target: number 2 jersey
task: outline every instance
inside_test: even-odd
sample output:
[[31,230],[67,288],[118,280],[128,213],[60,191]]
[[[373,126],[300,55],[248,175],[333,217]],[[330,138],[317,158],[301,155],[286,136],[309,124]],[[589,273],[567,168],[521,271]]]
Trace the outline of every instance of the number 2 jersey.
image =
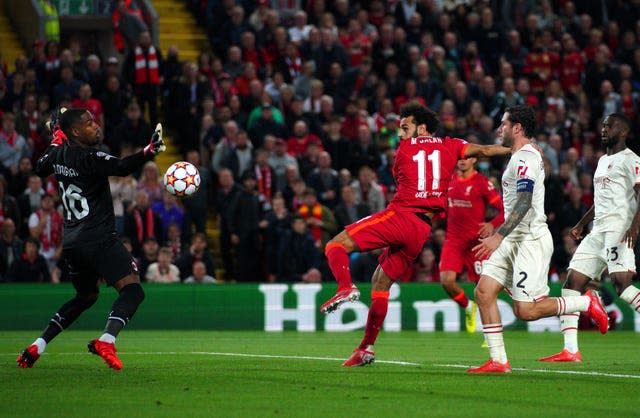
[[401,211],[443,213],[447,207],[447,191],[458,160],[465,158],[464,154],[468,143],[462,139],[447,137],[424,136],[402,140],[399,143],[393,168],[393,172],[396,182],[396,193],[389,205],[390,209]]
[[108,176],[126,176],[150,159],[140,152],[125,158],[120,159],[94,148],[80,146],[67,142],[62,145],[48,147],[37,163],[35,171],[39,176],[44,177],[55,174],[64,211],[63,249],[86,245],[95,245],[116,237],[113,203],[108,180]]
[[545,176],[543,162],[541,155],[531,144],[526,144],[512,155],[503,174],[502,179],[504,210],[504,218],[507,219],[512,212],[518,199],[517,192],[524,192],[533,193],[531,206],[524,217],[511,233],[505,237],[505,240],[534,240],[549,232],[544,211],[544,199],[545,191],[544,180]]

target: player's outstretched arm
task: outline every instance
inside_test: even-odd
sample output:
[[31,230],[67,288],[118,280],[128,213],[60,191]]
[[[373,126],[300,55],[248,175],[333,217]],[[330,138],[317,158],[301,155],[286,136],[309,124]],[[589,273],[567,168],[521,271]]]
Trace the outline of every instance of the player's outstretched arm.
[[575,240],[580,240],[583,236],[582,232],[585,227],[594,219],[595,213],[595,207],[593,204],[590,209],[586,212],[580,220],[570,231],[571,236]]
[[464,152],[465,158],[478,157],[489,157],[504,156],[508,155],[512,152],[511,148],[508,148],[501,145],[481,145],[468,143],[466,147]]

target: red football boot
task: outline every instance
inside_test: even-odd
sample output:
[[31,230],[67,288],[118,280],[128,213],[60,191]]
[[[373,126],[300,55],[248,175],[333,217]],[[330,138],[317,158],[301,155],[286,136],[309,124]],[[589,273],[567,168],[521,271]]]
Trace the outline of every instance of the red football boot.
[[330,299],[321,306],[320,311],[325,314],[327,314],[335,311],[344,303],[350,301],[354,301],[358,300],[360,296],[360,292],[356,286],[352,286],[351,288],[343,290],[338,290],[336,294]]
[[566,349],[564,349],[559,353],[553,355],[541,358],[537,361],[544,362],[574,362],[578,363],[581,362],[581,352],[572,353]]
[[100,341],[96,339],[89,342],[88,347],[89,352],[97,355],[101,357],[109,367],[115,370],[119,370],[122,368],[122,364],[121,360],[117,357],[115,344],[106,342]]
[[19,367],[24,368],[32,368],[34,364],[40,356],[36,345],[33,344],[23,350],[16,360]]
[[609,326],[608,319],[608,315],[601,301],[596,292],[592,290],[588,290],[584,295],[590,297],[590,303],[587,312],[596,323],[601,334],[605,334],[607,331]]
[[466,371],[472,373],[509,373],[512,371],[509,362],[503,364],[493,360],[494,359],[490,359],[484,364],[476,368],[471,368]]
[[373,363],[375,359],[375,355],[371,346],[368,346],[367,349],[356,349],[352,354],[343,364],[343,366],[348,367],[362,366]]

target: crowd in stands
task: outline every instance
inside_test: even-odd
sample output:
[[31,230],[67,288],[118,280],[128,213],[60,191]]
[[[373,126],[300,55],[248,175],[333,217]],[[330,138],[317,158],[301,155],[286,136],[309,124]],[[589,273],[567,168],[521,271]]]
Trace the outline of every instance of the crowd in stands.
[[[54,181],[32,175],[33,165],[50,140],[43,126],[51,110],[63,105],[88,108],[104,127],[104,146],[112,154],[125,157],[146,144],[157,121],[162,120],[187,160],[199,167],[203,181],[200,192],[190,199],[178,200],[163,190],[157,165],[151,161],[136,175],[111,180],[117,229],[138,260],[143,279],[150,282],[214,282],[215,268],[225,269],[224,281],[332,281],[322,250],[327,241],[347,224],[384,208],[394,193],[392,167],[398,139],[398,111],[403,104],[415,100],[440,113],[442,135],[458,136],[475,143],[494,143],[494,132],[506,107],[528,103],[537,109],[539,122],[536,140],[544,152],[547,217],[555,242],[550,278],[561,278],[577,245],[567,233],[593,203],[593,174],[602,149],[599,138],[601,117],[614,112],[624,112],[638,131],[640,98],[640,2],[616,0],[589,1],[545,0],[490,1],[452,0],[184,0],[210,38],[210,50],[202,52],[196,62],[184,62],[176,45],[162,52],[146,27],[136,22],[136,1],[119,1],[117,7],[121,57],[82,53],[78,39],[34,43],[29,57],[18,57],[13,73],[0,66],[0,172],[0,273],[5,281],[64,281],[59,264],[61,231],[60,202]],[[403,281],[438,281],[438,261],[447,225],[434,225],[432,237]],[[375,253],[353,255],[354,281],[368,281],[377,262]],[[217,217],[222,265],[214,265],[205,229],[207,216]],[[503,160],[478,160],[477,169],[491,178],[499,189]]]

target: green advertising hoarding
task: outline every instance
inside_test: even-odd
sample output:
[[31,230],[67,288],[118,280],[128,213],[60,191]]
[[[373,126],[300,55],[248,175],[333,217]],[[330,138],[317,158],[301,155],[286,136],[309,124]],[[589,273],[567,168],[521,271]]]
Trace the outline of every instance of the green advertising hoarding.
[[[146,298],[129,327],[137,329],[187,329],[280,331],[284,330],[341,332],[363,328],[366,321],[370,295],[370,285],[360,285],[363,300],[345,305],[338,312],[326,316],[319,313],[319,306],[335,293],[335,285],[306,284],[158,285],[144,284]],[[410,283],[392,287],[388,312],[384,326],[385,331],[416,330],[424,332],[441,331],[457,332],[464,329],[464,312],[444,292],[438,284]],[[58,307],[73,295],[73,288],[69,284],[53,285],[48,284],[34,285],[0,284],[0,330],[40,330]],[[534,332],[559,331],[559,319],[554,317],[526,323],[515,318],[507,295],[503,294],[498,301],[505,329],[519,329]],[[115,297],[114,289],[103,287],[100,300],[73,325],[73,329],[96,329],[102,327]],[[617,299],[607,310],[616,310],[618,315],[616,329],[640,331],[640,315],[634,312],[625,301]],[[560,286],[552,285],[551,295],[560,295]],[[473,286],[464,283],[465,290],[471,295]]]

